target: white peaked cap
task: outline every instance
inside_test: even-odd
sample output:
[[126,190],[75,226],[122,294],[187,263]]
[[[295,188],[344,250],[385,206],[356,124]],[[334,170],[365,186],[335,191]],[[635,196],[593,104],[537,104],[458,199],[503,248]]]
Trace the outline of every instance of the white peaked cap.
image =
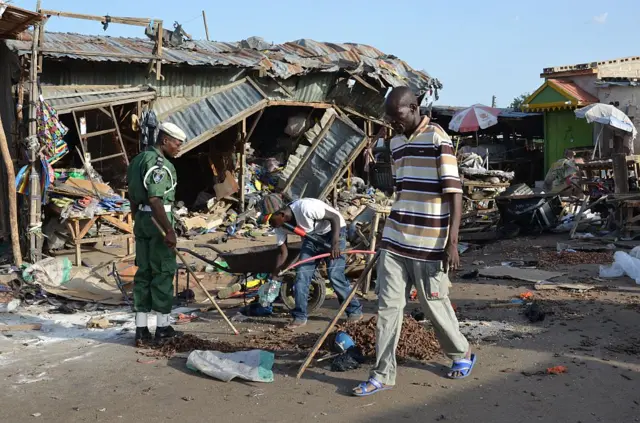
[[163,132],[172,137],[182,142],[186,142],[186,135],[184,131],[174,124],[169,122],[161,123],[159,130]]

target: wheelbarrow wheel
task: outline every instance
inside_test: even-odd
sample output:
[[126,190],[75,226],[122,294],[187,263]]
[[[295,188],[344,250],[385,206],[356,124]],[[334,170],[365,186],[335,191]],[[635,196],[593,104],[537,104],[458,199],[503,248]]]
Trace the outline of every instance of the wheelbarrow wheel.
[[[316,273],[311,282],[309,291],[307,311],[310,314],[314,312],[322,306],[326,296],[326,288],[325,281]],[[280,296],[284,304],[289,310],[293,310],[295,307],[294,288],[295,278],[295,274],[287,274],[284,279],[281,286]]]

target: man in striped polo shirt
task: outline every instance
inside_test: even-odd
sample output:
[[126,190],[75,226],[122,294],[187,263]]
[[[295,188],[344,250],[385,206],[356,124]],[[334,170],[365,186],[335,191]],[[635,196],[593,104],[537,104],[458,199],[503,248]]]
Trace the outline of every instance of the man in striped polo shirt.
[[392,90],[385,104],[386,115],[397,134],[391,141],[395,185],[397,197],[384,228],[377,271],[377,287],[379,302],[377,329],[377,361],[368,381],[359,385],[352,393],[357,396],[365,396],[392,388],[395,384],[397,363],[395,354],[400,335],[407,295],[413,284],[416,288],[422,307],[434,327],[435,332],[446,355],[454,361],[447,376],[456,379],[470,375],[476,358],[470,351],[469,343],[459,330],[459,324],[448,296],[449,280],[445,269],[455,269],[460,265],[457,247],[462,204],[462,188],[455,155],[450,138],[440,126],[430,123],[429,118],[420,116],[417,99],[410,89],[401,86]]

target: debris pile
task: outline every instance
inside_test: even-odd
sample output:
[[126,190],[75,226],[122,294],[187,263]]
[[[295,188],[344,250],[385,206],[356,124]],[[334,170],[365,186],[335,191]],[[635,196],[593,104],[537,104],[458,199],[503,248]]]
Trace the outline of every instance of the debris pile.
[[246,350],[259,349],[276,352],[289,351],[306,351],[312,348],[317,339],[318,335],[313,333],[303,333],[298,335],[294,335],[289,331],[282,330],[268,333],[263,335],[250,336],[236,342],[206,340],[193,335],[187,334],[181,337],[169,340],[161,345],[151,344],[143,344],[139,343],[137,346],[144,349],[140,353],[146,356],[161,358],[170,358],[179,353],[186,353],[195,350],[208,350],[217,351],[225,353]]
[[[440,345],[431,329],[427,330],[422,324],[418,322],[411,316],[407,315],[404,319],[396,355],[399,359],[405,359],[429,360],[441,352]],[[368,357],[375,356],[375,351],[376,337],[375,337],[377,317],[375,316],[368,320],[352,323],[348,323],[338,328],[338,331],[342,330],[349,334],[353,339],[356,345],[361,348],[363,355]]]
[[559,252],[541,252],[538,257],[538,263],[540,267],[553,269],[560,265],[600,264],[609,264],[613,262],[613,254],[610,252],[595,252],[577,251],[573,252],[567,251],[563,251]]

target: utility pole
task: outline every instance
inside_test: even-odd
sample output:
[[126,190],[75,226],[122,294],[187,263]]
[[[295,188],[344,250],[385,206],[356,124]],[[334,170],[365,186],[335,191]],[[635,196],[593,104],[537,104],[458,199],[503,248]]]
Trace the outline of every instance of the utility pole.
[[204,10],[203,9],[202,13],[204,25],[206,37],[207,42],[208,41],[210,40],[209,35],[208,27],[207,23],[206,14]]
[[491,107],[495,108],[496,106],[496,97],[494,94],[492,97],[492,102]]

